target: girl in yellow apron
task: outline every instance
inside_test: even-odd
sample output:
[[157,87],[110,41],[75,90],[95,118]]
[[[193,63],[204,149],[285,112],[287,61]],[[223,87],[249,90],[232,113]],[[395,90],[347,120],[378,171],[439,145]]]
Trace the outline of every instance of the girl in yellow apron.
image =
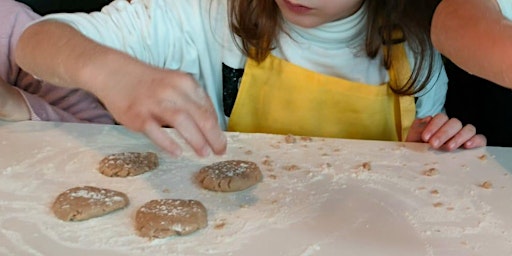
[[[415,117],[415,105],[413,96],[401,96],[394,93],[390,88],[391,83],[405,83],[409,77],[410,68],[401,42],[397,47],[396,57],[390,70],[390,83],[379,86],[363,84],[325,75],[305,69],[271,55],[259,64],[250,58],[247,63],[237,97],[227,126],[230,131],[304,135],[309,136],[385,140],[402,140],[406,138],[408,130]],[[402,77],[398,76],[399,71],[406,73]]]

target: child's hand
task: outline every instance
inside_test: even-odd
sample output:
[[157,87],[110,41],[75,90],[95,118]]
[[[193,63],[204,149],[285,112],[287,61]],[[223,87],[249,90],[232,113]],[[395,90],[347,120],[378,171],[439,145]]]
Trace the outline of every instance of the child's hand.
[[462,147],[467,149],[486,146],[487,141],[484,135],[476,134],[476,130],[474,126],[469,124],[464,126],[462,124],[458,119],[454,118],[449,119],[445,114],[438,114],[432,118],[431,116],[420,119],[416,119],[413,123],[408,134],[406,141],[411,142],[422,142],[429,143],[433,148],[451,151],[456,149],[462,146]]
[[193,77],[183,72],[144,67],[136,70],[123,72],[123,76],[114,83],[102,87],[96,93],[117,121],[132,130],[142,132],[151,139],[154,143],[173,155],[178,156],[183,152],[180,146],[161,127],[173,127],[199,156],[206,156],[211,152],[218,154],[225,153],[227,145],[226,138],[218,123],[217,116],[213,105],[206,93],[198,84]]
[[22,95],[12,86],[0,78],[0,120],[17,121],[30,120],[30,111]]

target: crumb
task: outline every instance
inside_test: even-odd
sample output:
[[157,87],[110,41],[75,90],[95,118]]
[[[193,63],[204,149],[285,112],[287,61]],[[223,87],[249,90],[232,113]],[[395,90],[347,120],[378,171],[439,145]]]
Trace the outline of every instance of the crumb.
[[340,152],[342,150],[338,148],[337,148],[332,151],[334,152]]
[[331,168],[332,166],[332,164],[328,162],[324,164],[323,163],[321,167],[324,168]]
[[435,202],[437,203],[433,203],[433,206],[437,208],[438,208],[443,206],[443,203],[439,202]]
[[325,157],[331,156],[327,153],[324,153],[320,156]]
[[278,203],[278,200],[272,200],[271,203],[272,204],[274,205]]
[[167,188],[166,188],[161,191],[164,193],[170,193],[170,190]]
[[484,181],[481,185],[480,183],[480,187],[484,188],[485,189],[491,189],[492,187],[492,183],[488,181]]
[[248,150],[244,152],[246,155],[251,155],[254,153],[250,150]]
[[418,187],[417,190],[424,190],[427,188],[423,186],[420,187]]
[[370,171],[371,169],[371,167],[370,162],[366,162],[362,163],[362,168],[365,170]]
[[313,139],[311,137],[307,136],[301,136],[300,139],[301,141],[306,142],[312,142]]
[[454,209],[454,207],[447,207],[446,209],[449,211],[453,211]]
[[297,140],[296,139],[293,135],[289,134],[285,136],[285,142],[289,144],[293,144],[296,143]]
[[439,171],[435,168],[431,168],[423,172],[423,175],[426,176],[434,176],[439,174]]
[[283,167],[284,170],[291,171],[295,171],[300,169],[300,167],[296,165],[292,164],[293,165],[288,165]]
[[487,155],[485,154],[481,155],[478,157],[478,158],[483,161],[487,160]]
[[226,224],[225,222],[221,222],[216,224],[215,223],[214,229],[219,230],[224,228]]
[[280,149],[280,145],[275,144],[271,144],[270,146],[275,149]]
[[432,190],[429,192],[433,195],[439,195],[439,191],[436,189]]
[[262,161],[262,165],[267,166],[273,166],[273,161],[268,158],[266,158]]
[[277,178],[277,176],[275,175],[270,175],[267,177],[273,180],[276,180]]

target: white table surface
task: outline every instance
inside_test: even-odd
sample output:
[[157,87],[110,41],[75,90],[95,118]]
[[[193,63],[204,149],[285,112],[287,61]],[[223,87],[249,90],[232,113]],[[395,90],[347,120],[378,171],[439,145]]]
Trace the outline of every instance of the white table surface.
[[[274,135],[228,133],[229,147],[226,155],[199,159],[186,146],[183,157],[174,160],[154,146],[142,135],[130,132],[120,126],[39,122],[0,122],[0,255],[394,255],[512,255],[512,148],[489,147],[448,153],[431,150],[424,144],[313,138],[312,142],[297,137],[297,143],[286,143],[284,136]],[[136,209],[145,202],[161,198],[199,199],[208,209],[208,227],[190,235],[149,241],[136,235],[133,222]],[[92,185],[126,192],[131,204],[125,209],[97,218],[80,222],[62,222],[52,214],[50,207],[57,195],[66,189],[83,185]],[[259,164],[264,174],[263,182],[245,191],[232,193],[216,193],[203,190],[193,182],[192,176],[201,166],[226,159],[249,159]],[[159,154],[161,164],[157,170],[140,176],[127,178],[108,178],[96,171],[99,160],[107,154],[126,151],[153,151]],[[438,175],[426,176],[422,173],[431,168],[438,170]],[[487,180],[493,185],[489,190],[479,186]],[[368,171],[361,166],[368,162],[372,168]],[[170,136],[176,136],[173,129],[168,129]]]

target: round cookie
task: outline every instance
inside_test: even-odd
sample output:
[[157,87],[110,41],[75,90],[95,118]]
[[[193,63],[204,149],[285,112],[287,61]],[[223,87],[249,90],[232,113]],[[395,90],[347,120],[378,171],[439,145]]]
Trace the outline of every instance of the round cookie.
[[111,154],[106,156],[100,161],[98,171],[106,176],[113,177],[121,177],[134,176],[139,175],[157,168],[159,164],[158,157],[155,153],[151,152],[124,152],[120,153]]
[[157,200],[152,200],[146,203],[137,210],[135,219],[136,229],[140,237],[157,238],[163,238],[175,235],[186,235],[203,228],[207,226],[207,210],[201,202],[194,200],[172,199],[161,199]]
[[240,191],[248,188],[258,183],[262,178],[262,174],[260,169],[256,163],[250,161],[236,160],[228,160],[211,164],[200,169],[196,175],[196,179],[203,188],[214,191],[229,192]]
[[84,186],[80,187],[75,187],[67,190],[58,195],[52,206],[52,210],[56,217],[65,221],[79,221],[101,216],[125,207],[129,204],[129,199],[124,193],[112,190],[89,186]]

